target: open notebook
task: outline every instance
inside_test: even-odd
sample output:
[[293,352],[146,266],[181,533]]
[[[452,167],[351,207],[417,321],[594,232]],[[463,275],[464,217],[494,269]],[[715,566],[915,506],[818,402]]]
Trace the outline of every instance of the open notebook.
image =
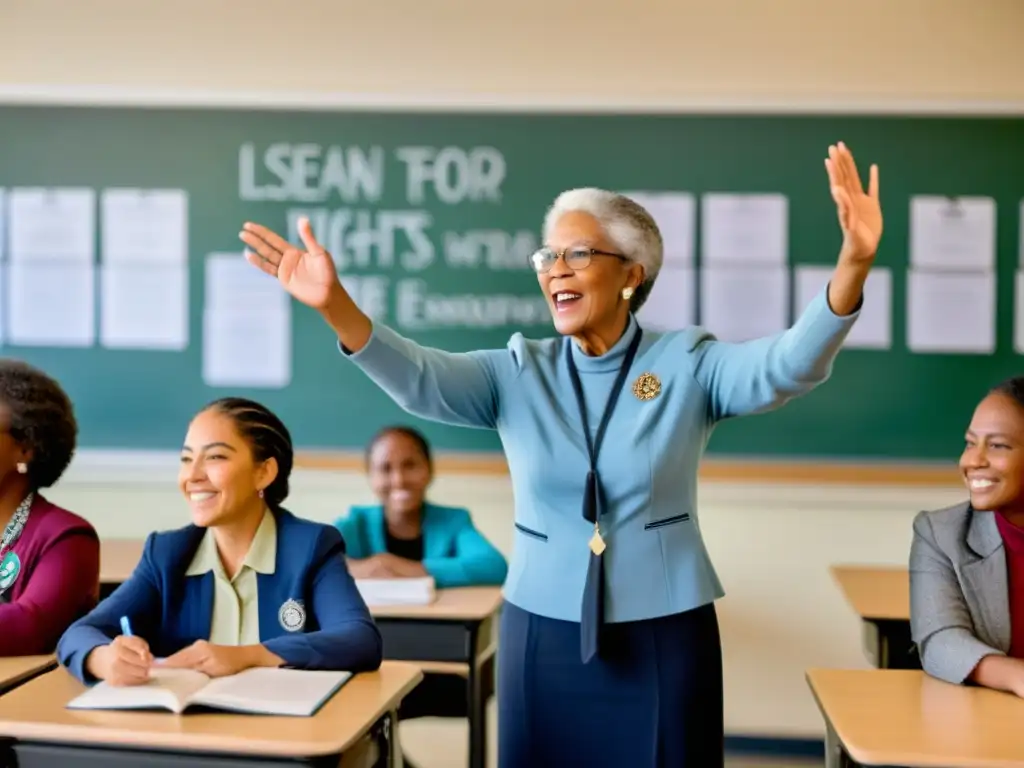
[[211,678],[194,670],[153,668],[149,682],[144,685],[119,687],[100,682],[68,703],[67,709],[110,710],[161,709],[180,714],[192,707],[204,707],[239,713],[296,716],[312,716],[352,677],[351,672],[314,671],[273,668],[252,668],[231,676]]
[[367,605],[423,605],[432,603],[435,598],[435,583],[432,577],[416,578],[370,579],[356,579],[356,586]]

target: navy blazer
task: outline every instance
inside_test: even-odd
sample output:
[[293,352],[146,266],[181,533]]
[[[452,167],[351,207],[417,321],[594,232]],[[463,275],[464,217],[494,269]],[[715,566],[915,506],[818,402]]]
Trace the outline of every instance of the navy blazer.
[[[380,633],[346,566],[344,540],[335,527],[302,519],[283,509],[274,512],[278,532],[275,571],[271,574],[257,573],[260,642],[292,668],[342,670],[356,672],[376,670],[382,661],[383,645]],[[120,617],[128,616],[134,634],[146,639],[155,657],[166,657],[210,635],[214,594],[213,572],[192,576],[184,575],[207,529],[191,525],[180,529],[149,534],[141,560],[130,578],[91,612],[70,626],[57,645],[58,661],[82,682],[93,682],[83,663],[92,649],[109,643],[120,633]]]

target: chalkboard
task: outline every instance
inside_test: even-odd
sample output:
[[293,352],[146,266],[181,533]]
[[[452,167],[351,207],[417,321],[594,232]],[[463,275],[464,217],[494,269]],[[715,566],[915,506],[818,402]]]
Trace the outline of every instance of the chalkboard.
[[[1024,119],[979,117],[428,114],[0,106],[0,187],[124,188],[184,190],[187,196],[188,345],[180,350],[106,349],[100,341],[85,347],[5,346],[3,352],[40,365],[62,381],[76,401],[83,448],[176,449],[189,419],[205,401],[230,393],[256,397],[280,413],[303,448],[357,449],[384,423],[409,420],[424,428],[439,450],[479,452],[501,449],[496,434],[422,423],[408,417],[335,351],[331,335],[314,311],[292,304],[290,383],[282,387],[211,387],[202,380],[204,265],[208,254],[241,251],[237,235],[242,222],[253,219],[284,232],[300,213],[309,213],[363,302],[383,321],[422,343],[451,350],[502,347],[516,329],[540,337],[554,332],[525,257],[537,243],[542,215],[563,188],[592,185],[621,190],[782,193],[789,201],[789,264],[832,264],[840,239],[822,162],[829,143],[845,140],[865,171],[869,162],[880,164],[886,230],[877,264],[893,268],[893,348],[886,350],[843,350],[826,385],[777,412],[722,423],[708,446],[711,454],[865,458],[948,459],[958,452],[963,430],[978,397],[998,379],[1024,371],[1013,345],[1014,276],[1018,259],[1018,209],[1024,193]],[[992,196],[998,205],[998,320],[996,352],[984,355],[912,354],[907,350],[905,309],[909,198],[916,194]]]

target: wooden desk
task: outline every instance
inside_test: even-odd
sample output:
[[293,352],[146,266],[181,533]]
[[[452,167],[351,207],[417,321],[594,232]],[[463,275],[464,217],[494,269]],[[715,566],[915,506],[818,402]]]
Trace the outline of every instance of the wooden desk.
[[951,685],[914,670],[856,670],[812,669],[807,672],[807,680],[826,724],[827,735],[826,768],[845,766],[886,766],[892,768],[1007,768],[1024,766],[1024,740],[1020,726],[1024,719],[1024,701],[1010,694],[985,689]]
[[[484,768],[486,761],[486,704],[494,690],[494,668],[496,644],[495,620],[502,603],[500,587],[473,587],[441,590],[433,604],[422,606],[369,606],[383,637],[385,657],[389,659],[415,662],[425,674],[455,674],[467,680],[467,707],[469,726],[469,768]],[[130,576],[141,556],[144,540],[106,539],[101,542],[101,596],[105,597]]]
[[101,539],[101,561],[100,566],[101,598],[105,598],[118,586],[129,578],[141,558],[145,541],[141,539]]
[[864,636],[865,654],[874,665],[880,668],[905,669],[920,669],[920,663],[913,645],[910,628],[909,571],[904,567],[837,565],[831,567],[830,571],[848,602],[864,622]]
[[6,657],[0,658],[0,695],[9,692],[35,677],[51,670],[58,665],[54,655],[38,655],[36,656]]
[[494,689],[494,659],[496,647],[496,618],[503,602],[500,587],[473,587],[439,590],[434,603],[422,606],[369,606],[384,639],[385,658],[415,662],[425,673],[454,674],[466,677],[469,730],[469,768],[484,768],[486,761],[486,704]]
[[201,765],[205,768],[239,768],[253,764],[262,768],[293,768],[297,766],[391,766],[400,758],[396,734],[396,711],[403,697],[422,679],[422,672],[413,664],[386,662],[378,672],[355,675],[314,717],[282,717],[218,713],[174,715],[165,713],[68,710],[65,705],[85,688],[64,669],[54,670],[0,698],[0,735],[15,740],[12,747],[19,768],[180,768]]

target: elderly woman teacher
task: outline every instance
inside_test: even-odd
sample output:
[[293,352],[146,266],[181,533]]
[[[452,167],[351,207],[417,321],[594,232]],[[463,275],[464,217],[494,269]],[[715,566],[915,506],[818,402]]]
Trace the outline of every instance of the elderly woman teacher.
[[315,239],[307,220],[298,225],[305,251],[259,225],[247,223],[241,234],[250,262],[276,278],[291,295],[319,311],[338,337],[341,352],[411,414],[452,424],[498,430],[514,484],[516,541],[506,584],[499,647],[499,760],[501,768],[575,765],[710,768],[723,765],[722,655],[714,601],[724,593],[702,541],[695,504],[698,464],[713,427],[720,419],[772,409],[824,382],[862,302],[862,290],[882,232],[877,169],[873,165],[866,193],[849,150],[842,144],[830,147],[825,163],[843,237],[837,266],[830,282],[789,331],[740,345],[719,342],[699,327],[665,334],[644,331],[635,314],[650,292],[662,263],[662,240],[653,218],[636,202],[612,192],[576,188],[555,199],[544,221],[544,245],[530,260],[561,337],[531,341],[516,333],[505,348],[456,354],[420,346],[364,315],[340,284],[332,258]]

